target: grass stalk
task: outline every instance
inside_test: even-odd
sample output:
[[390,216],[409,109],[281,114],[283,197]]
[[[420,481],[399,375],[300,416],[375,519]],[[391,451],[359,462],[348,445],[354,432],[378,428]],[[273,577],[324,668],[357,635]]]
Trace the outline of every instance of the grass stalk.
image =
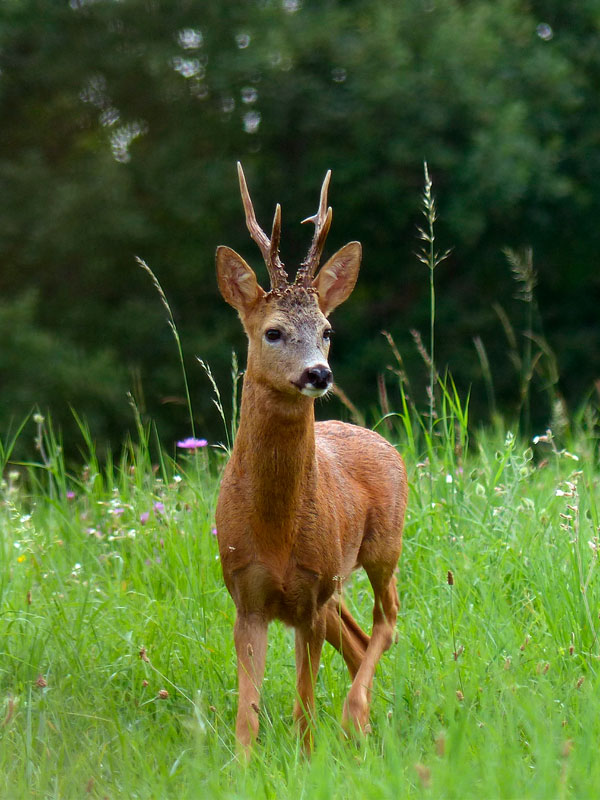
[[[428,359],[429,373],[428,396],[429,405],[428,424],[428,434],[429,446],[433,449],[433,440],[436,374],[435,359],[435,329],[436,301],[434,272],[438,265],[448,257],[450,250],[440,254],[436,249],[435,240],[435,223],[437,219],[436,205],[432,190],[433,184],[429,172],[427,162],[424,162],[424,188],[422,198],[422,213],[425,219],[425,226],[418,228],[419,236],[424,243],[417,255],[418,259],[428,268],[429,286],[429,308],[430,312],[429,327],[429,350]],[[430,481],[430,494],[433,501],[433,478],[431,474]]]
[[178,331],[171,308],[164,291],[156,275],[144,260],[136,256],[136,262],[150,277],[154,286],[157,291],[162,304],[167,312],[167,320],[176,343],[183,379],[191,431],[192,437],[195,437],[195,431],[194,418],[191,398],[180,337]]

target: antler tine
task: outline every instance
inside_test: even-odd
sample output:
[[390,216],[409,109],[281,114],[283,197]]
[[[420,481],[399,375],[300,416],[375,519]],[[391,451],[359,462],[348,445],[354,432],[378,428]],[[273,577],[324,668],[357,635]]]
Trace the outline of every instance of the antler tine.
[[324,246],[332,221],[332,208],[327,206],[327,198],[329,185],[331,177],[331,170],[328,170],[323,182],[320,195],[319,208],[316,214],[303,220],[302,224],[312,222],[315,226],[315,231],[309,251],[298,272],[296,281],[305,286],[309,285],[319,264]]
[[278,272],[281,271],[287,280],[287,275],[283,270],[279,256],[279,245],[281,233],[281,205],[278,203],[275,210],[272,227],[269,252],[269,259],[272,264],[277,265]]
[[278,251],[281,231],[281,209],[279,203],[276,208],[273,223],[271,239],[269,239],[258,223],[256,217],[241,163],[237,162],[238,175],[243,205],[245,213],[247,227],[251,237],[257,244],[263,256],[269,274],[272,289],[282,288],[287,285],[287,275],[280,260]]

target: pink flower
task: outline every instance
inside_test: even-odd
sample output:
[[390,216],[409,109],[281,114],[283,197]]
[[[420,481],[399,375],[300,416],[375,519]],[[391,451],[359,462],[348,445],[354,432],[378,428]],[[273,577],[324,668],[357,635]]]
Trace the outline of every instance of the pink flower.
[[74,491],[69,490],[69,491],[66,492],[66,496],[67,500],[71,501],[75,499],[75,495],[76,496]]
[[156,514],[160,514],[164,513],[165,507],[163,503],[161,502],[157,502],[155,503],[154,504],[154,510]]
[[147,523],[149,518],[149,513],[150,512],[146,511],[140,514],[140,521],[142,525]]
[[177,447],[181,449],[191,450],[195,450],[201,448],[206,447],[208,443],[206,439],[199,439],[192,437],[187,438],[177,442]]
[[214,526],[211,530],[211,534],[214,536],[217,536],[217,528],[215,527]]

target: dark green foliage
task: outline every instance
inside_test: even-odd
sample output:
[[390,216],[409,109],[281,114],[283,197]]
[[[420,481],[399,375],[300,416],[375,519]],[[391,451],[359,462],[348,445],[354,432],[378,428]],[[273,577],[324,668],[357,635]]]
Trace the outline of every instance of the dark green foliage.
[[[67,401],[98,422],[91,427],[120,440],[128,413],[127,390],[133,390],[143,413],[157,419],[167,441],[189,431],[180,367],[165,314],[147,276],[135,266],[134,255],[144,258],[157,274],[172,306],[185,352],[198,430],[217,436],[219,422],[195,354],[210,362],[220,384],[228,373],[231,348],[245,349],[238,322],[218,296],[213,268],[215,245],[229,243],[265,273],[244,228],[234,162],[243,159],[260,221],[268,226],[276,200],[283,205],[282,258],[292,270],[303,256],[312,232],[297,223],[315,210],[324,170],[333,168],[331,199],[335,216],[328,252],[354,238],[364,243],[364,267],[356,293],[335,318],[337,337],[333,359],[336,379],[360,408],[372,406],[377,376],[393,359],[380,329],[392,331],[413,379],[427,376],[408,331],[429,329],[427,275],[415,256],[423,160],[428,160],[439,208],[438,242],[454,251],[437,272],[437,365],[450,367],[460,386],[474,385],[471,408],[475,417],[487,414],[480,364],[472,340],[480,335],[489,358],[498,401],[510,413],[521,407],[521,377],[507,356],[508,344],[492,303],[500,303],[514,327],[520,351],[529,319],[557,355],[563,394],[575,404],[590,387],[600,368],[600,329],[597,324],[597,269],[600,161],[597,91],[600,76],[599,1],[581,3],[567,14],[557,2],[518,3],[514,0],[313,2],[148,0],[44,2],[37,0],[5,0],[0,11],[0,248],[3,319],[13,312],[31,347],[3,354],[1,422],[48,403],[56,420],[68,419]],[[512,298],[515,290],[502,248],[532,247],[537,278],[538,319]],[[551,415],[547,395],[534,390],[530,406],[533,425],[545,425]],[[38,302],[21,299],[34,288]]]

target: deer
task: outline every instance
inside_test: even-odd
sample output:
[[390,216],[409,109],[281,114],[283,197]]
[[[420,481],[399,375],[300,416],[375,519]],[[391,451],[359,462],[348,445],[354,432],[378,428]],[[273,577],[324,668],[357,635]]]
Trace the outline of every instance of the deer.
[[[223,473],[216,509],[217,538],[224,581],[235,605],[234,641],[237,658],[238,706],[235,731],[240,756],[249,759],[259,730],[260,692],[266,665],[268,625],[275,619],[295,629],[296,693],[293,715],[304,751],[309,755],[313,746],[315,683],[325,640],[341,653],[352,682],[343,706],[342,725],[347,735],[360,737],[370,731],[369,716],[374,670],[381,656],[393,644],[399,604],[395,574],[402,547],[402,533],[408,494],[406,468],[397,450],[378,433],[363,427],[335,420],[315,422],[315,400],[331,391],[333,378],[328,359],[332,329],[327,316],[349,297],[356,283],[362,254],[360,242],[352,241],[340,249],[318,270],[333,214],[326,201],[332,171],[327,172],[321,189],[318,213],[304,221],[316,225],[309,250],[291,282],[280,258],[281,208],[277,203],[270,239],[257,222],[242,166],[238,161],[238,176],[248,232],[262,253],[270,279],[270,290],[264,291],[248,263],[230,247],[218,246],[216,253],[217,284],[224,300],[237,311],[248,340],[247,365],[243,379],[239,424],[230,458]],[[356,622],[342,599],[342,586],[350,574],[359,567],[365,568],[374,596],[372,631],[369,637]]]

